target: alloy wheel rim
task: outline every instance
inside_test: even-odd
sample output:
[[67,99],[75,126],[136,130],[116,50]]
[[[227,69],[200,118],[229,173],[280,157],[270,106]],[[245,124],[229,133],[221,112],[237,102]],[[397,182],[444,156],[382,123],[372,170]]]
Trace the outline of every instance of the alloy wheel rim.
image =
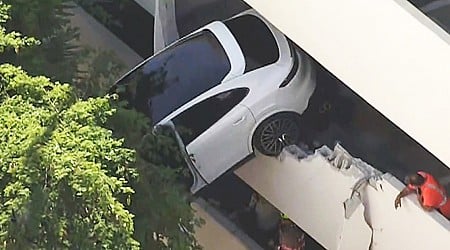
[[260,144],[263,150],[268,153],[275,155],[280,153],[284,146],[291,145],[298,141],[299,133],[299,129],[296,123],[289,119],[276,119],[266,124],[261,133],[260,140]]

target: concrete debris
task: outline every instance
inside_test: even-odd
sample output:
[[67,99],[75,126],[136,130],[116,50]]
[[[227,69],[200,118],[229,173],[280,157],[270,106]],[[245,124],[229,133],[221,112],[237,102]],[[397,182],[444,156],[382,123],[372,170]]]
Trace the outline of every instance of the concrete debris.
[[[389,173],[382,173],[363,161],[354,157],[343,149],[339,144],[331,149],[324,146],[313,152],[293,146],[286,148],[279,159],[256,154],[256,158],[234,172],[255,190],[292,220],[319,243],[327,249],[371,249],[375,250],[390,249],[439,249],[450,244],[448,233],[450,229],[450,225],[446,219],[435,211],[425,213],[414,197],[405,200],[402,209],[394,209],[393,202],[396,196],[404,187],[403,183]],[[431,231],[434,236],[432,241],[411,241],[411,238],[416,239]],[[398,234],[398,232],[407,230],[408,234]]]
[[299,160],[301,160],[308,157],[308,156],[312,154],[312,152],[308,152],[305,148],[306,147],[299,147],[295,145],[292,145],[285,147],[282,153],[281,155],[280,153],[280,160],[283,160],[286,155],[285,151],[292,155],[296,157]]
[[[356,210],[361,203],[362,205],[361,192],[368,184],[376,190],[378,190],[377,182],[382,180],[382,172],[374,168],[370,165],[358,158],[355,158],[338,143],[337,143],[333,150],[326,146],[325,145],[319,148],[313,153],[294,145],[286,147],[285,151],[294,156],[299,160],[306,160],[310,157],[314,157],[319,154],[327,159],[331,164],[333,166],[343,174],[347,176],[354,176],[357,180],[353,186],[350,197],[344,201],[345,217],[348,220]],[[281,161],[287,155],[283,154],[280,157]]]
[[347,175],[351,175],[356,177],[360,180],[355,184],[355,189],[359,189],[365,182],[369,182],[369,183],[373,188],[377,189],[376,182],[380,180],[383,173],[376,169],[359,158],[355,158],[349,153],[338,143],[337,143],[332,151],[329,147],[325,145],[319,148],[314,152],[312,152],[302,147],[302,148],[295,145],[285,147],[284,151],[280,156],[280,160],[283,160],[286,156],[286,152],[295,157],[299,160],[307,159],[311,157],[314,157],[319,154],[324,157],[327,158],[330,163],[344,174]]

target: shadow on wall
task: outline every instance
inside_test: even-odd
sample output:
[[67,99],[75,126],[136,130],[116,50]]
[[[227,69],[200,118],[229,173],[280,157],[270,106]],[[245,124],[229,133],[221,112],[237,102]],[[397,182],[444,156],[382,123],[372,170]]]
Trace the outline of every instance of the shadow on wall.
[[[317,85],[307,110],[302,116],[300,127],[303,131],[305,143],[309,145],[317,144],[332,147],[339,142],[356,157],[360,158],[384,172],[389,172],[401,180],[408,174],[423,170],[428,172],[440,179],[443,178],[443,183],[450,192],[450,171],[445,165],[370,105],[322,66],[319,66]],[[327,112],[320,112],[325,102],[329,105]]]
[[143,58],[147,58],[153,54],[153,39],[154,17],[137,3],[134,1],[105,1],[95,0],[93,1],[79,1],[79,4],[82,8],[113,33]]
[[215,20],[222,20],[230,17],[250,8],[251,7],[241,0],[197,0],[193,1],[179,0],[175,0],[175,13],[177,22],[177,26],[180,37],[184,36],[200,27],[205,25]]

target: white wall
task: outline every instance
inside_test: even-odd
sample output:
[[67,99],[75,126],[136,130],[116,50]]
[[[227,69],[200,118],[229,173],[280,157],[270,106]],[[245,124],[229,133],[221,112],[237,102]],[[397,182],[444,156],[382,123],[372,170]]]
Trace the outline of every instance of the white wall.
[[448,150],[450,118],[450,36],[405,0],[286,0],[282,1],[264,0],[245,0],[347,85],[446,164],[450,167],[450,155]]
[[414,197],[403,199],[403,206],[397,210],[394,209],[394,199],[404,185],[389,174],[383,175],[382,179],[374,182],[378,190],[371,186],[364,187],[361,192],[362,202],[356,209],[349,219],[345,219],[344,202],[350,197],[354,184],[364,175],[364,171],[375,173],[367,165],[360,172],[360,167],[353,165],[348,169],[339,169],[332,165],[328,159],[317,153],[313,156],[299,161],[290,154],[285,152],[284,160],[259,155],[254,159],[234,172],[254,189],[288,216],[327,249],[369,249],[369,244],[373,250],[407,249],[414,250],[431,249],[435,250],[446,249],[450,246],[450,222],[437,212],[426,213],[422,210]]

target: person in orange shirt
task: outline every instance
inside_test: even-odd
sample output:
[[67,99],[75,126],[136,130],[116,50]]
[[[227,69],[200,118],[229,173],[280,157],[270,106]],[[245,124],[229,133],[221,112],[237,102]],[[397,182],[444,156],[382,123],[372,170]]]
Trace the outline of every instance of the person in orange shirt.
[[281,213],[281,218],[279,226],[279,237],[278,241],[279,245],[277,250],[306,250],[305,243],[305,235],[303,231],[283,213]]
[[407,185],[397,196],[394,203],[394,206],[396,209],[401,206],[401,198],[415,192],[417,195],[418,200],[423,209],[427,211],[431,211],[433,209],[437,209],[448,219],[450,219],[450,199],[447,195],[445,189],[439,183],[431,174],[421,171],[414,174],[407,176],[405,180]]

